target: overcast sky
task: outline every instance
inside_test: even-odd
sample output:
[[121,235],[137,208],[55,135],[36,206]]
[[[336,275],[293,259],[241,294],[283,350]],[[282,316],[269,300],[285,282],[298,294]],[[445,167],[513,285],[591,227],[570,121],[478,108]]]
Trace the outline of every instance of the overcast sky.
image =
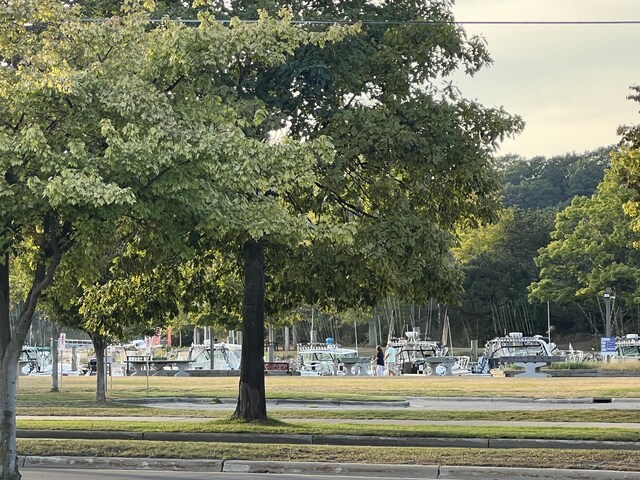
[[[640,85],[640,24],[634,25],[505,25],[465,25],[466,32],[485,36],[494,64],[474,76],[457,79],[457,83],[465,97],[477,100],[487,106],[504,106],[508,112],[518,114],[526,121],[526,127],[522,134],[503,143],[500,154],[515,153],[528,157],[539,155],[549,156],[573,151],[580,152],[616,143],[619,139],[615,131],[620,124],[640,124],[640,104],[627,99],[630,85]],[[640,0],[456,0],[454,12],[458,21],[534,21],[640,20]]]

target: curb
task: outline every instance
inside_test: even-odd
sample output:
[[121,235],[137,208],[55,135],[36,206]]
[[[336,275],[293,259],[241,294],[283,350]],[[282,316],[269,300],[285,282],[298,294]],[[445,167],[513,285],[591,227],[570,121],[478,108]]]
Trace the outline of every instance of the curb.
[[17,438],[77,439],[163,441],[235,443],[256,443],[271,444],[359,446],[394,447],[422,447],[443,448],[447,447],[470,448],[525,448],[538,449],[542,448],[557,449],[640,450],[640,442],[584,440],[554,439],[517,439],[495,438],[399,437],[376,436],[292,434],[228,433],[170,432],[139,432],[60,430],[29,430],[17,429]]
[[583,470],[525,468],[458,466],[374,464],[306,462],[249,461],[239,460],[205,460],[155,459],[91,457],[59,457],[19,456],[19,466],[25,468],[53,468],[106,469],[117,470],[122,469],[145,470],[217,472],[288,474],[338,474],[370,478],[383,477],[400,477],[408,479],[485,480],[595,480],[640,480],[640,472],[631,471]]
[[167,459],[112,457],[76,457],[56,456],[52,457],[32,456],[18,456],[18,466],[25,468],[66,468],[89,469],[135,470],[188,471],[198,472],[213,471],[222,472],[223,460],[189,459]]
[[335,474],[353,476],[361,476],[369,478],[378,477],[426,478],[439,478],[439,465],[408,465],[374,464],[340,463],[342,464],[318,462],[284,462],[228,460],[223,463],[223,472],[285,474],[315,474],[320,475]]

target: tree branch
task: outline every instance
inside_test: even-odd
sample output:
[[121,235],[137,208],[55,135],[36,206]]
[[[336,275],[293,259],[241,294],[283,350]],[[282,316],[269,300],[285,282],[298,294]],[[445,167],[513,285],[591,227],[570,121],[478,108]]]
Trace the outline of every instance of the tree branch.
[[165,94],[170,92],[184,79],[184,75],[180,75],[174,82],[167,87],[164,91]]
[[69,249],[72,243],[71,236],[72,228],[70,222],[65,222],[60,227],[58,216],[53,212],[48,212],[43,219],[43,225],[44,229],[39,246],[39,254],[30,291],[22,308],[14,332],[14,338],[21,346],[28,333],[38,301],[43,291],[52,283],[55,272],[60,263],[63,253]]
[[317,186],[331,194],[338,203],[340,205],[348,211],[358,216],[366,217],[371,218],[378,218],[364,211],[360,208],[354,205],[343,198],[336,192],[329,188],[329,187],[318,182],[315,182]]
[[15,126],[11,125],[10,123],[0,119],[0,123],[1,123],[9,128],[15,132],[19,131],[20,126],[23,121],[25,116],[23,112],[20,118]]
[[141,187],[140,192],[141,194],[148,189],[156,182],[160,179],[166,174],[174,168],[183,166],[189,163],[191,160],[185,160],[184,162],[174,165],[168,166],[162,170],[155,176],[148,181],[145,185]]
[[113,46],[111,46],[104,55],[105,56],[100,56],[99,52],[98,54],[97,52],[96,55],[100,63],[104,63],[107,59],[109,55],[113,49]]

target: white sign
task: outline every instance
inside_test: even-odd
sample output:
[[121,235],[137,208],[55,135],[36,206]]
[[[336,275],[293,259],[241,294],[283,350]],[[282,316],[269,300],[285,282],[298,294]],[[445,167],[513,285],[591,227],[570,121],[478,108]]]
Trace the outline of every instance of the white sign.
[[58,342],[58,349],[61,350],[65,349],[66,337],[66,333],[60,333],[59,339]]

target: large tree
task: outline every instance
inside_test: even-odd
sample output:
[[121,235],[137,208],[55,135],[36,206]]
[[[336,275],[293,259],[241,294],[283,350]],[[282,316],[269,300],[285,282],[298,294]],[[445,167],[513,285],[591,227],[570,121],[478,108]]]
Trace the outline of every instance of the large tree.
[[[491,156],[500,139],[521,129],[521,121],[500,109],[487,108],[465,99],[441,80],[460,68],[471,75],[491,61],[482,39],[468,36],[453,20],[450,1],[402,1],[380,4],[363,1],[321,1],[289,3],[298,19],[363,21],[360,33],[322,47],[307,44],[290,53],[279,67],[264,69],[242,62],[228,82],[240,102],[263,104],[272,117],[258,128],[245,128],[245,134],[266,141],[275,129],[285,129],[293,138],[308,139],[329,136],[335,148],[335,162],[317,161],[310,165],[314,178],[313,189],[256,189],[254,198],[272,198],[288,210],[309,218],[309,232],[288,236],[276,231],[272,215],[255,217],[255,227],[248,232],[239,229],[230,236],[244,265],[244,334],[243,363],[236,416],[250,420],[265,417],[262,368],[265,278],[273,280],[273,299],[284,304],[302,296],[310,303],[327,298],[340,305],[372,303],[391,294],[421,301],[433,297],[451,301],[460,290],[461,277],[448,250],[455,244],[456,225],[491,219],[498,204],[498,179]],[[259,7],[274,12],[283,2],[234,0],[208,3],[217,18],[235,16],[248,20],[256,18]],[[311,23],[305,28],[322,31],[324,23]]]

